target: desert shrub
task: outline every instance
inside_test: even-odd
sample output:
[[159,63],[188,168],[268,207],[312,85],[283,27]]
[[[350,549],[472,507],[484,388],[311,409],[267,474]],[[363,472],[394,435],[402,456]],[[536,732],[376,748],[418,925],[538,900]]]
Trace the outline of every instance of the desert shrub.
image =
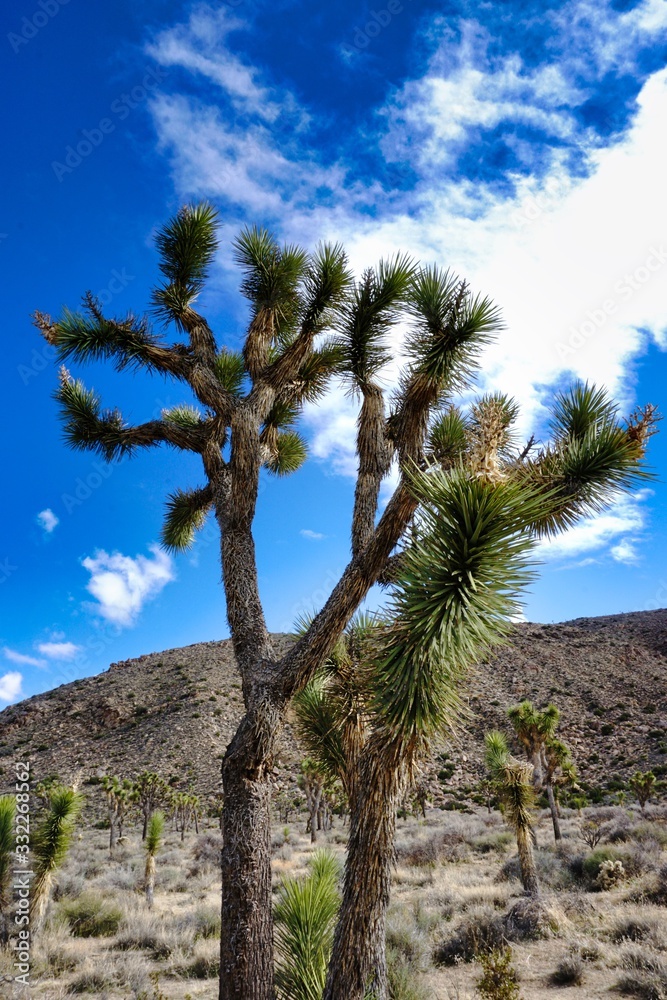
[[184,964],[177,967],[178,974],[185,978],[196,979],[214,979],[219,977],[220,963],[219,947],[216,941],[209,940],[197,942],[192,957]]
[[664,1000],[667,995],[667,967],[659,957],[645,949],[635,947],[624,949],[621,958],[621,965],[624,971],[616,985],[616,989],[623,994],[640,998],[640,1000]]
[[667,865],[666,863],[653,872],[652,877],[648,884],[641,893],[642,897],[651,902],[663,905],[667,905]]
[[505,933],[508,940],[513,941],[534,940],[546,937],[559,930],[558,920],[555,915],[541,900],[530,897],[526,897],[518,900],[512,905],[503,918]]
[[485,1000],[520,1000],[517,972],[512,965],[512,949],[508,947],[502,950],[494,950],[489,954],[481,957],[482,975],[477,981],[477,993]]
[[502,852],[510,845],[514,842],[514,836],[512,832],[508,830],[502,830],[498,831],[488,832],[477,837],[473,841],[472,846],[475,851],[483,854],[495,851]]
[[465,835],[461,831],[451,830],[434,832],[430,838],[406,844],[397,844],[397,857],[399,861],[407,865],[418,867],[446,862],[458,861],[464,858],[468,852],[468,846]]
[[219,938],[221,930],[221,916],[218,909],[201,907],[196,910],[192,921],[195,939]]
[[615,848],[607,847],[601,847],[593,851],[582,860],[581,865],[581,872],[588,880],[592,884],[596,883],[603,862],[619,860],[623,862],[624,854]]
[[394,956],[395,961],[410,966],[414,969],[424,970],[430,964],[429,945],[425,933],[416,926],[414,918],[404,910],[394,910],[388,915],[386,930],[386,939],[387,951]]
[[657,913],[637,911],[621,915],[616,918],[609,932],[610,939],[616,943],[622,943],[628,941],[634,942],[649,943],[658,948],[664,947],[666,942],[663,930],[663,920]]
[[[571,860],[549,850],[538,850],[534,852],[535,863],[540,884],[553,889],[561,889],[569,887],[573,880],[573,873],[571,869]],[[497,876],[497,881],[521,881],[518,856],[513,854],[502,866]]]
[[70,994],[79,994],[90,993],[97,996],[101,995],[114,985],[115,979],[112,967],[107,963],[86,959],[68,985]]
[[222,836],[206,833],[199,836],[195,842],[193,849],[193,855],[195,860],[213,865],[217,867],[220,865],[222,846]]
[[577,950],[563,956],[549,978],[553,985],[582,985],[584,978],[584,961],[579,951]]
[[114,941],[114,948],[122,951],[133,950],[148,950],[155,959],[170,957],[178,948],[186,952],[191,949],[194,942],[194,930],[190,920],[173,927],[166,927],[159,918],[142,909],[126,915]]
[[620,860],[606,860],[601,863],[595,883],[596,887],[604,891],[609,890],[625,880],[626,876],[626,872]]
[[77,900],[63,901],[60,906],[60,911],[68,922],[72,935],[76,937],[105,937],[114,935],[117,931],[121,922],[123,915],[122,911],[117,904],[95,893],[89,892],[81,895]]
[[433,950],[433,961],[439,965],[452,965],[460,961],[470,962],[479,956],[505,948],[507,941],[503,916],[488,906],[471,910],[459,924],[452,934]]
[[415,977],[415,972],[411,965],[403,962],[388,950],[387,957],[388,967],[387,965],[389,993],[390,1000],[430,1000],[432,994],[421,985]]

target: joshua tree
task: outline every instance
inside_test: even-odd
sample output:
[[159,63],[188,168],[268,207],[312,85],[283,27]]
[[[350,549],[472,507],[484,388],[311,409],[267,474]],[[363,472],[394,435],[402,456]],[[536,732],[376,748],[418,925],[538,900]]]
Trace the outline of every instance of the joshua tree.
[[276,933],[276,949],[279,961],[276,977],[279,1000],[318,1000],[322,995],[331,948],[336,914],[341,901],[338,889],[339,867],[334,855],[323,851],[316,851],[310,863],[310,874],[305,878],[290,878],[283,880],[278,890],[278,898],[275,909]]
[[306,807],[308,811],[308,819],[306,833],[310,832],[311,843],[317,842],[318,818],[326,781],[326,776],[318,768],[317,764],[311,758],[307,758],[301,762],[301,773],[299,777],[299,787],[303,789],[306,800]]
[[15,856],[15,828],[14,824],[15,812],[15,798],[10,795],[0,796],[0,946],[6,946],[9,938],[7,913],[11,900],[11,885]]
[[145,771],[138,775],[132,784],[131,799],[138,804],[143,816],[142,840],[146,839],[148,826],[151,816],[156,808],[166,802],[169,796],[169,787],[163,778],[154,772]]
[[561,839],[558,809],[554,792],[554,783],[575,782],[575,770],[567,746],[555,737],[555,731],[560,720],[560,711],[553,703],[538,711],[528,699],[509,709],[508,715],[515,729],[516,734],[533,766],[533,779],[536,791],[545,787],[556,841]]
[[540,893],[532,845],[532,811],[534,804],[534,790],[532,780],[532,765],[514,758],[510,755],[504,735],[496,730],[485,736],[487,767],[496,786],[506,822],[512,827],[516,836],[521,877],[524,888],[531,896],[536,896]]
[[630,778],[630,785],[640,805],[642,815],[645,811],[645,807],[654,791],[656,782],[655,774],[651,771],[644,772],[638,771]]
[[104,776],[100,783],[106,797],[110,830],[109,849],[112,855],[117,841],[121,836],[125,817],[131,798],[133,785],[127,778],[122,781],[117,777],[111,776]]
[[[353,283],[342,247],[324,244],[313,254],[279,243],[267,232],[248,228],[234,241],[234,255],[243,272],[242,290],[250,301],[251,314],[241,354],[221,346],[195,305],[217,248],[217,215],[208,204],[183,208],[156,236],[164,282],[153,292],[155,312],[176,333],[176,342],[155,336],[147,320],[132,315],[119,319],[105,317],[93,295],[85,295],[83,313],[66,312],[56,321],[37,313],[35,323],[63,362],[110,359],[120,371],[129,367],[173,378],[197,401],[164,411],[160,419],[129,427],[117,410],[103,410],[98,396],[62,368],[58,396],[63,411],[66,438],[73,447],[95,450],[109,461],[163,443],[201,456],[206,483],[169,496],[162,542],[171,550],[184,549],[212,510],[220,528],[222,573],[228,618],[247,711],[223,759],[224,810],[223,887],[220,1000],[271,1000],[273,987],[270,846],[270,779],[276,742],[291,698],[314,676],[373,585],[392,580],[403,556],[395,551],[414,520],[424,483],[414,477],[414,468],[430,463],[451,470],[465,451],[476,474],[501,479],[505,463],[537,493],[556,497],[547,526],[553,528],[601,505],[613,491],[633,483],[653,414],[644,410],[622,426],[605,394],[583,386],[576,401],[563,396],[551,444],[531,456],[532,446],[512,457],[508,429],[513,412],[507,401],[489,397],[466,421],[451,406],[454,394],[474,377],[482,349],[501,326],[498,310],[450,272],[419,267],[402,255],[383,262]],[[304,402],[317,400],[333,375],[339,375],[361,402],[357,431],[358,473],[351,529],[352,557],[321,611],[286,653],[277,652],[268,633],[259,594],[252,528],[262,467],[280,475],[297,470],[307,453],[294,427]],[[385,335],[401,317],[412,323],[398,389],[387,406],[380,372],[389,357]],[[397,489],[380,513],[380,486],[395,462],[399,471]]]
[[148,825],[145,841],[146,863],[145,867],[144,882],[147,905],[149,909],[153,908],[156,866],[156,855],[161,845],[164,828],[164,814],[160,811],[155,811],[151,815]]
[[70,847],[76,821],[82,805],[82,799],[75,789],[62,786],[54,786],[50,791],[46,813],[42,819],[35,832],[32,844],[32,861],[35,874],[31,886],[30,909],[30,924],[33,929],[39,928],[48,903],[55,873],[62,864]]
[[542,755],[543,763],[544,784],[546,789],[549,807],[551,814],[555,840],[560,841],[562,837],[560,827],[558,803],[555,790],[564,785],[576,786],[577,772],[570,755],[570,751],[566,744],[554,737],[549,737],[544,742]]

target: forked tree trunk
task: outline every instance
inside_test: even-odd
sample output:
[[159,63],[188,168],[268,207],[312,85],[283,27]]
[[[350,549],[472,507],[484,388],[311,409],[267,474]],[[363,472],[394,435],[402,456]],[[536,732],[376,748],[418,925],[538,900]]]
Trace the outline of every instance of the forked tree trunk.
[[394,859],[394,846],[396,807],[402,783],[395,755],[388,759],[376,751],[377,747],[371,747],[364,755],[359,786],[357,807],[351,814],[351,827],[345,871],[345,884],[323,1000],[361,1000],[370,995],[375,1000],[387,1000],[388,996],[385,938],[386,916],[390,895],[391,872]]
[[554,793],[553,784],[549,781],[547,781],[546,786],[548,802],[551,814],[554,833],[555,841],[561,841],[562,837],[559,820],[558,809]]
[[530,831],[525,828],[519,828],[516,833],[519,862],[521,878],[524,889],[532,896],[539,896],[539,886],[532,845],[531,840]]
[[221,935],[220,1000],[274,1000],[273,966],[273,933],[270,849],[271,805],[270,773],[272,768],[273,744],[280,717],[276,709],[265,705],[262,710],[246,715],[226,753],[222,770],[224,788],[222,870],[222,927],[226,930]]

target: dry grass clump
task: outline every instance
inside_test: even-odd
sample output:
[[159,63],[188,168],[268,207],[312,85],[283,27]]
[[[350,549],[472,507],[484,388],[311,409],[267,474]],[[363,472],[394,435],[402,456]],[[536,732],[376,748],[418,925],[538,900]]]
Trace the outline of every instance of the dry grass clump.
[[503,916],[491,907],[485,906],[470,909],[459,923],[454,932],[434,949],[433,960],[437,965],[453,965],[460,961],[469,962],[483,954],[487,954],[505,947],[507,943],[506,929]]
[[110,937],[116,933],[123,917],[123,912],[117,903],[92,891],[86,891],[75,900],[64,900],[59,907],[59,912],[64,918],[69,926],[71,933],[74,937]]
[[634,946],[625,948],[620,956],[620,963],[623,973],[616,984],[616,988],[620,993],[646,1000],[665,1000],[667,996],[667,967],[661,957],[645,948]]
[[218,942],[210,939],[196,941],[191,955],[184,961],[174,964],[173,971],[178,975],[187,979],[201,979],[199,980],[218,978],[220,966],[220,951]]
[[197,839],[193,848],[193,856],[196,861],[203,862],[215,867],[220,865],[222,846],[222,836],[218,834],[206,833],[200,835]]
[[667,947],[666,928],[664,915],[649,910],[633,909],[616,916],[609,931],[609,937],[614,943],[639,942],[650,945],[659,950],[663,950]]
[[177,951],[190,951],[194,943],[195,929],[192,923],[186,919],[173,924],[168,924],[160,917],[141,909],[137,908],[125,915],[121,926],[113,942],[113,948],[121,951],[136,950],[145,950],[150,952],[153,958],[158,959],[168,958]]
[[560,960],[550,977],[550,982],[554,985],[562,986],[567,985],[582,985],[584,981],[584,961],[581,954],[575,950],[564,955]]

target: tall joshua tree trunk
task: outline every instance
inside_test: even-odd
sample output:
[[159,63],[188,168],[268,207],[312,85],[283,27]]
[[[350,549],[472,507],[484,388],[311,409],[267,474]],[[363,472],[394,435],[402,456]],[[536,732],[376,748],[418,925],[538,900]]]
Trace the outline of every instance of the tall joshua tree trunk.
[[554,833],[555,840],[559,842],[562,838],[557,805],[555,798],[553,784],[552,782],[547,780],[546,783],[546,787],[549,809],[550,809]]
[[390,896],[391,872],[394,859],[396,808],[402,785],[398,746],[382,748],[382,741],[372,738],[363,756],[356,807],[352,813],[343,896],[323,1000],[362,1000],[369,994],[376,1000],[388,1000],[388,989],[385,944],[386,915]]
[[539,885],[531,838],[529,830],[524,827],[521,827],[516,830],[517,845],[521,878],[524,889],[532,896],[539,896]]

